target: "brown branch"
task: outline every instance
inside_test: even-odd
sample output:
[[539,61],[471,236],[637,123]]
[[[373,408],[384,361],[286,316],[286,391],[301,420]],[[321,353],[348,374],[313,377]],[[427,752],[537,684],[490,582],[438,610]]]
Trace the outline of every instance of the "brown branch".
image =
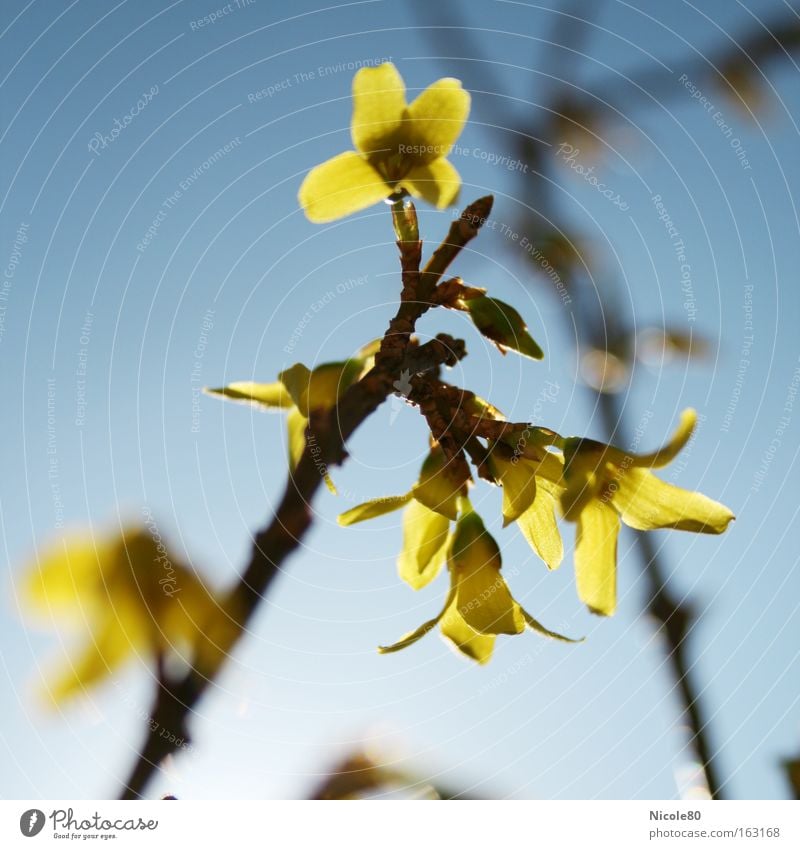
[[171,677],[162,664],[159,669],[158,686],[144,742],[120,796],[124,799],[140,798],[165,757],[181,749],[190,739],[187,723],[191,713],[224,664],[231,650],[241,637],[287,557],[298,547],[312,523],[311,501],[321,485],[328,466],[341,464],[346,457],[345,442],[393,391],[394,384],[404,367],[415,373],[435,370],[441,364],[454,364],[466,353],[463,343],[443,334],[419,348],[410,344],[417,319],[432,306],[428,297],[446,269],[468,241],[475,236],[491,210],[492,197],[485,197],[470,205],[451,227],[447,237],[420,274],[421,243],[399,242],[403,280],[401,303],[386,332],[374,367],[344,393],[334,408],[313,413],[307,433],[307,446],[313,441],[316,453],[307,450],[289,477],[283,497],[268,525],[256,535],[250,561],[227,601],[225,609],[238,611],[236,635],[220,650],[214,665],[201,671],[197,662],[183,677]]

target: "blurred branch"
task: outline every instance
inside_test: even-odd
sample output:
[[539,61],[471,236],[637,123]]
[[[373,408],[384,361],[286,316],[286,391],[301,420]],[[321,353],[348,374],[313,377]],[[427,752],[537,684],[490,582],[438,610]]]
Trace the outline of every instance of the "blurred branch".
[[[683,73],[696,84],[723,85],[731,94],[740,95],[739,88],[759,73],[763,64],[777,57],[788,57],[800,47],[800,21],[796,12],[761,25],[760,31],[746,33],[738,39],[728,35],[729,43],[710,50],[707,55],[695,57],[690,54],[678,57],[674,63],[680,69],[680,73],[660,63],[656,68],[635,68],[626,74],[601,71],[584,83],[579,83],[580,71],[591,63],[579,61],[590,58],[581,52],[581,43],[590,37],[602,3],[576,0],[564,4],[567,8],[549,10],[555,16],[543,62],[531,61],[531,71],[539,65],[546,68],[548,90],[544,92],[554,113],[547,119],[527,104],[513,108],[513,121],[508,119],[512,109],[498,109],[493,99],[481,104],[488,119],[497,126],[538,136],[543,123],[575,121],[578,125],[591,126],[602,120],[619,121],[621,114],[636,108],[651,107],[676,96],[686,97],[686,90],[678,79]],[[472,29],[463,24],[458,3],[448,0],[432,4],[423,0],[413,0],[420,16],[437,24],[422,28],[444,60],[463,60],[462,79],[468,89],[499,96],[505,91],[495,67],[503,64],[487,56]],[[459,55],[450,55],[455,44]],[[563,76],[559,78],[558,68],[563,68]]]
[[[566,226],[560,226],[546,154],[570,126],[580,129],[596,126],[598,120],[620,120],[621,114],[641,105],[650,107],[685,91],[672,69],[660,64],[656,70],[640,69],[623,76],[617,73],[596,75],[581,87],[576,83],[586,63],[579,62],[582,41],[591,35],[592,23],[589,16],[597,14],[599,4],[585,4],[584,19],[579,18],[580,2],[566,2],[563,9],[551,10],[555,17],[547,53],[551,60],[567,51],[573,63],[563,66],[563,80],[548,66],[549,86],[538,99],[542,105],[535,109],[499,109],[493,101],[487,110],[497,132],[514,134],[521,156],[530,165],[523,186],[522,205],[533,211],[521,225],[532,245],[551,240],[558,249],[551,260],[574,302],[573,317],[582,340],[610,353],[626,352],[631,343],[631,330],[615,305],[615,291],[600,292],[587,279],[582,287],[575,285],[581,267],[564,247]],[[636,533],[637,548],[649,588],[648,612],[658,621],[668,644],[667,655],[680,696],[698,761],[702,765],[709,794],[714,799],[723,798],[723,783],[719,776],[699,693],[691,677],[686,642],[697,616],[688,602],[676,598],[667,587],[667,570],[649,535]],[[697,85],[723,83],[740,98],[765,61],[800,48],[800,22],[794,14],[697,59],[680,58],[674,63]],[[431,12],[449,26],[424,28],[440,52],[447,56],[452,47],[446,36],[455,36],[465,59],[463,77],[467,87],[485,91],[488,78],[498,95],[501,90],[494,64],[461,21],[457,5],[447,0],[438,4],[416,3],[421,14],[429,20]],[[589,388],[601,418],[607,441],[621,439],[623,409],[615,395]]]
[[792,797],[797,800],[800,800],[800,757],[794,759],[784,761],[784,765],[786,773],[792,792]]
[[384,336],[373,368],[345,392],[333,409],[312,411],[307,434],[307,447],[313,437],[316,454],[307,449],[286,483],[285,492],[271,522],[256,535],[250,561],[224,607],[236,613],[238,628],[235,636],[219,649],[214,665],[201,671],[197,662],[183,677],[172,678],[163,663],[158,663],[158,686],[144,743],[121,793],[123,800],[140,797],[164,758],[183,747],[190,738],[187,723],[190,714],[221,669],[236,642],[241,637],[287,557],[298,547],[312,523],[311,501],[324,480],[328,466],[341,464],[346,458],[345,442],[394,390],[395,382],[404,366],[424,373],[444,363],[454,364],[465,352],[463,344],[444,334],[416,349],[410,338],[419,317],[432,306],[429,299],[442,275],[464,246],[475,236],[491,211],[492,197],[483,197],[466,208],[424,269],[420,270],[421,242],[399,242],[403,284],[401,303]]

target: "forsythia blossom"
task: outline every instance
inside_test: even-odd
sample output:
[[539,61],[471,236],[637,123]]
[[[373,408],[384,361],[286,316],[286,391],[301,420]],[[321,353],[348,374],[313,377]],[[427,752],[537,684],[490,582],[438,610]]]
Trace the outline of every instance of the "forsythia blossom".
[[591,611],[610,616],[616,608],[616,582],[617,540],[621,521],[638,530],[669,528],[717,535],[725,531],[734,515],[727,507],[699,493],[686,490],[660,480],[649,469],[665,466],[681,451],[691,437],[697,418],[695,411],[688,408],[682,415],[680,425],[668,444],[658,451],[644,455],[627,454],[619,449],[595,441],[575,438],[564,440],[565,469],[564,476],[565,488],[560,498],[565,518],[577,524],[575,563],[578,594]]
[[48,687],[51,698],[60,701],[97,683],[134,656],[140,655],[149,659],[171,653],[188,660],[200,656],[207,659],[212,648],[207,637],[211,630],[217,630],[217,619],[221,614],[221,603],[190,567],[177,560],[143,528],[132,528],[105,538],[76,535],[48,547],[28,571],[23,586],[23,600],[31,611],[42,616],[71,618],[89,630],[86,647]]
[[[204,390],[207,394],[245,403],[272,411],[287,411],[288,447],[290,466],[294,468],[305,450],[306,444],[305,434],[311,410],[332,408],[344,391],[372,367],[379,343],[373,342],[363,347],[348,361],[323,363],[312,370],[299,363],[280,373],[278,381],[266,384],[249,381],[235,382],[221,388],[208,388]],[[325,482],[334,493],[335,488],[330,478],[326,473]]]
[[459,191],[461,182],[458,172],[446,158],[461,132],[470,109],[470,97],[457,79],[443,78],[432,84],[408,105],[404,81],[393,64],[385,63],[379,66],[361,68],[353,79],[353,110],[351,133],[355,150],[342,153],[313,169],[306,177],[299,191],[299,203],[312,222],[326,222],[343,217],[385,199],[402,189],[441,208],[453,203]]

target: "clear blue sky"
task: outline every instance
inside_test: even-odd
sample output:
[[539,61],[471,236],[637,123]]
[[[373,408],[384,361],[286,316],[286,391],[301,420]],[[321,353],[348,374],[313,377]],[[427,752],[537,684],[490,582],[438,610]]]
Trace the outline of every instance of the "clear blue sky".
[[[3,469],[0,510],[7,573],[0,635],[4,678],[0,796],[103,797],[115,793],[138,744],[150,695],[147,669],[134,667],[85,701],[48,717],[34,703],[35,680],[58,647],[58,634],[24,626],[15,602],[14,578],[59,525],[103,529],[150,508],[163,532],[213,583],[228,584],[245,562],[251,532],[263,524],[284,485],[284,433],[281,418],[195,396],[194,389],[238,379],[271,380],[284,366],[341,358],[384,331],[399,287],[388,212],[382,205],[328,227],[310,225],[296,205],[297,188],[308,168],[349,147],[351,63],[392,59],[412,92],[445,75],[482,79],[461,39],[450,31],[448,52],[433,44],[412,4],[371,0],[347,4],[242,2],[205,27],[196,23],[223,2],[11,3],[2,40],[1,243],[5,301],[0,335]],[[677,795],[687,766],[673,685],[651,625],[642,614],[643,593],[630,536],[620,539],[620,613],[602,621],[587,615],[576,598],[570,562],[550,576],[512,528],[499,533],[512,590],[545,623],[589,639],[577,648],[543,642],[534,635],[500,639],[492,665],[481,669],[460,661],[433,635],[404,653],[382,657],[374,649],[420,623],[441,605],[444,579],[416,595],[396,577],[397,515],[360,528],[338,529],[335,514],[368,497],[405,491],[415,477],[426,439],[418,413],[386,406],[350,443],[352,460],[335,475],[341,495],[319,495],[317,525],[275,586],[240,650],[194,720],[196,747],[152,790],[190,797],[295,797],[350,746],[363,742],[417,770],[480,794],[526,798],[669,798]],[[777,761],[800,750],[797,524],[800,406],[785,412],[798,362],[798,245],[797,68],[789,60],[765,66],[767,104],[754,123],[711,85],[704,92],[741,141],[751,167],[744,169],[724,132],[689,92],[645,109],[632,102],[619,125],[604,131],[612,149],[596,167],[631,208],[621,212],[566,168],[560,177],[562,212],[604,252],[602,273],[623,278],[627,309],[639,327],[665,322],[689,329],[675,253],[651,197],[660,193],[685,243],[696,305],[694,331],[719,341],[709,364],[640,367],[625,402],[630,426],[650,415],[642,445],[656,445],[688,405],[706,417],[687,460],[666,477],[730,504],[738,519],[723,539],[659,533],[673,586],[704,611],[690,648],[729,796],[780,799],[788,792]],[[454,376],[520,420],[530,416],[546,379],[560,387],[541,420],[565,434],[602,433],[575,375],[576,350],[559,303],[512,241],[497,231],[485,233],[457,266],[462,276],[521,308],[547,355],[543,364],[498,356],[455,316],[428,315],[419,332],[455,331],[467,339],[470,355]],[[708,19],[690,5],[606,2],[587,45],[587,77],[666,65],[675,74],[754,23],[788,10],[781,2],[704,3]],[[462,5],[505,96],[519,112],[537,109],[554,60],[543,41],[553,21],[546,4],[490,2]],[[490,163],[475,150],[513,156],[512,135],[490,127],[489,95],[477,95],[455,163],[464,176],[463,199],[494,192],[496,220],[514,226],[524,175]],[[429,246],[445,232],[450,214],[424,209],[420,219]],[[489,517],[499,515],[499,494],[481,485],[475,499]],[[294,328],[319,298],[327,301],[295,339]],[[752,333],[749,366],[740,371],[741,350]]]

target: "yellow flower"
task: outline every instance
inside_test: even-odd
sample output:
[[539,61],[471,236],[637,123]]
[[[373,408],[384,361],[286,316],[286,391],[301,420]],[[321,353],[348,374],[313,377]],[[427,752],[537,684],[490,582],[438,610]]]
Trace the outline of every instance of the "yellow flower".
[[134,656],[142,655],[151,658],[171,652],[187,660],[198,652],[203,653],[204,636],[220,612],[219,603],[190,567],[175,559],[160,541],[143,528],[128,528],[123,533],[101,538],[77,535],[62,540],[48,548],[27,573],[22,588],[23,601],[32,612],[48,617],[62,616],[84,625],[89,630],[89,639],[85,649],[48,687],[51,697],[58,702],[97,683]]
[[461,182],[459,174],[446,158],[461,131],[469,113],[470,98],[457,79],[443,78],[432,84],[411,103],[407,105],[404,81],[392,63],[385,63],[379,66],[361,68],[353,79],[353,112],[351,132],[355,150],[342,153],[313,169],[306,177],[299,191],[299,201],[309,220],[320,223],[338,219],[385,199],[400,189],[442,208],[448,206],[457,196]]
[[545,628],[514,600],[500,572],[502,564],[499,547],[494,539],[486,530],[480,517],[468,507],[456,522],[456,527],[447,547],[447,562],[450,575],[450,588],[444,606],[438,615],[392,645],[378,648],[381,653],[395,652],[412,645],[438,625],[443,636],[462,654],[482,664],[491,658],[497,634],[520,634],[526,626],[546,636],[569,642],[573,641]]
[[565,488],[561,500],[565,518],[577,523],[575,559],[578,595],[591,611],[603,615],[612,615],[616,606],[616,574],[617,540],[621,522],[640,531],[667,528],[713,534],[723,533],[734,516],[727,507],[699,493],[676,487],[657,478],[649,469],[665,466],[681,451],[691,437],[697,418],[695,411],[688,408],[682,415],[680,425],[665,448],[646,455],[632,455],[607,445],[589,440],[574,438],[565,441]]
[[535,441],[542,429],[531,427],[518,437],[514,449],[502,442],[492,443],[488,466],[490,471],[503,490],[503,502],[502,511],[504,527],[515,521],[531,547],[551,570],[558,568],[563,558],[563,545],[557,522],[556,512],[563,489],[563,457],[549,451]]
[[[266,384],[248,381],[235,382],[220,388],[205,388],[204,393],[249,404],[268,410],[288,411],[287,421],[290,467],[294,468],[304,453],[306,442],[305,434],[311,411],[315,409],[328,409],[334,406],[345,390],[363,376],[374,365],[374,355],[379,347],[380,342],[372,342],[360,349],[354,357],[346,361],[325,363],[310,371],[302,362],[280,373],[278,381]],[[331,491],[335,492],[335,488],[329,476],[325,473],[325,481]]]
[[397,561],[399,576],[414,589],[421,589],[436,577],[444,563],[451,519],[456,520],[458,513],[458,500],[466,494],[467,482],[456,465],[448,462],[440,446],[434,445],[423,463],[417,483],[404,495],[378,498],[357,506],[339,516],[339,524],[346,526],[380,516],[404,507],[403,524],[403,546]]

